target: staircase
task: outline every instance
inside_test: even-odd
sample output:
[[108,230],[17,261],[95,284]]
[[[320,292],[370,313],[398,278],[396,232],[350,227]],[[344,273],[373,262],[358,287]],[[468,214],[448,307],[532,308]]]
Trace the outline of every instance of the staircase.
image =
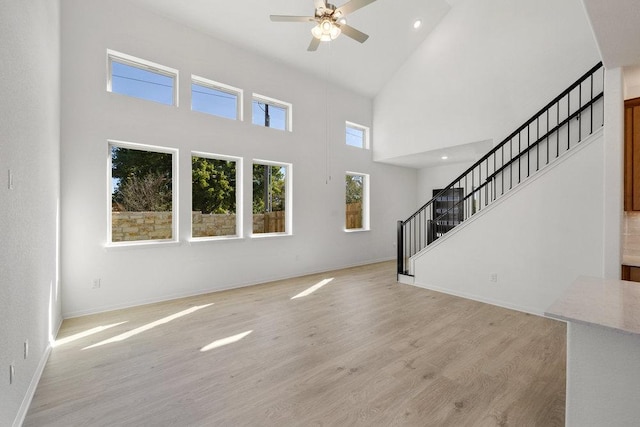
[[397,268],[398,280],[402,282],[411,281],[413,274],[411,270],[410,259],[467,219],[483,210],[510,191],[575,147],[604,125],[603,97],[604,93],[604,70],[602,63],[598,63],[575,82],[448,185],[407,219],[398,222],[397,235]]

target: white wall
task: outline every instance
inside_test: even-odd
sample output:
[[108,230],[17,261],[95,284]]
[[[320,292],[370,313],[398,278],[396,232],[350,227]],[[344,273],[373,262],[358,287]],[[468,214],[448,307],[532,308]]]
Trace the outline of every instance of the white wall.
[[[635,65],[637,66],[624,67],[623,71],[624,89],[624,99],[626,100],[640,97],[640,65]],[[640,61],[640,57],[638,60]]]
[[603,183],[604,201],[602,208],[604,216],[602,226],[604,241],[602,257],[603,277],[614,279],[620,279],[621,275],[623,219],[624,204],[623,200],[624,140],[624,105],[623,72],[621,68],[606,70],[605,77],[604,136],[604,149],[602,156],[604,171]]
[[499,142],[600,60],[587,18],[580,0],[486,0],[458,2],[439,25],[374,99],[374,123],[376,135],[374,158],[378,160],[489,139]]
[[[599,130],[595,135],[520,186],[436,242],[432,247],[415,258],[415,280],[417,285],[503,306],[540,314],[580,275],[603,277],[604,172],[603,156],[605,147],[603,133]],[[497,284],[490,281],[491,273],[497,273]]]
[[[0,77],[0,206],[0,233],[2,240],[0,253],[0,425],[8,426],[21,423],[48,353],[50,335],[56,332],[60,321],[60,302],[57,287],[57,206],[59,195],[60,45],[59,34],[59,2],[48,0],[8,0],[0,2],[0,56],[3,62]],[[12,362],[15,367],[16,376],[13,384],[9,386],[9,366]],[[29,357],[25,360],[23,354],[23,342],[29,340]],[[13,189],[9,189],[9,169],[13,175]]]
[[[372,126],[372,100],[341,90],[332,90],[319,80],[244,51],[133,6],[129,1],[66,0],[62,1],[62,91],[62,276],[65,317],[189,294],[237,286],[395,257],[395,221],[409,215],[415,206],[415,170],[372,163],[372,153],[344,145],[344,120]],[[245,159],[245,183],[250,181],[252,158],[293,163],[293,236],[191,244],[184,241],[189,235],[191,173],[189,155],[192,150],[239,156]],[[178,246],[105,249],[107,226],[107,138],[179,148],[180,242]],[[180,70],[180,107],[175,108],[110,93],[106,91],[106,49],[113,49]],[[242,88],[245,92],[245,122],[236,122],[190,111],[189,78],[191,73]],[[344,174],[346,170],[371,174],[371,232],[344,233]],[[250,93],[254,92],[293,103],[293,133],[284,132],[251,125]],[[250,231],[250,209],[245,210],[245,231]],[[251,206],[250,184],[244,194],[245,206]],[[102,285],[98,290],[91,289],[92,280],[100,277]],[[327,121],[325,114],[327,90],[331,99]]]
[[433,198],[433,189],[441,189],[448,185],[461,174],[469,168],[475,162],[466,162],[462,163],[446,164],[426,167],[418,170],[417,184],[418,198],[418,207],[423,205]]

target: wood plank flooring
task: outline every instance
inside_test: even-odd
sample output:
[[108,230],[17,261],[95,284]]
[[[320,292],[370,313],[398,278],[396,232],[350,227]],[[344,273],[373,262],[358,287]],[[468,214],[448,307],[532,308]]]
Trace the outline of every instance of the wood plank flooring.
[[[564,426],[566,328],[564,323],[396,283],[393,261],[342,270],[73,319],[64,322],[26,418],[24,426],[352,426]],[[324,280],[326,284],[305,297],[291,298]],[[200,351],[211,344],[213,349]]]

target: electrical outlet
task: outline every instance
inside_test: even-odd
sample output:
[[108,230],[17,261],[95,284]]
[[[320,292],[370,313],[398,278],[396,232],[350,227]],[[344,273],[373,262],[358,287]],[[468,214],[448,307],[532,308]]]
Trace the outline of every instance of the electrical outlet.
[[9,368],[9,383],[10,385],[13,384],[15,377],[15,368],[13,364],[11,364]]
[[24,359],[26,360],[28,358],[29,352],[29,343],[27,338],[24,342]]
[[495,283],[499,282],[498,281],[498,274],[496,273],[491,273],[489,278],[490,282]]
[[101,279],[99,278],[95,278],[97,279],[93,279],[92,286],[93,289],[99,289],[101,286]]

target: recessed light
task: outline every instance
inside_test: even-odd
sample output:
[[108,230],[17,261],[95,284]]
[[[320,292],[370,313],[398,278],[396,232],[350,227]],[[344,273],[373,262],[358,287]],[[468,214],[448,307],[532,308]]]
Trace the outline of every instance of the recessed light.
[[420,19],[416,19],[418,20],[415,20],[413,24],[413,28],[416,29],[420,28],[422,24],[422,21]]
[[447,160],[448,158],[448,156],[444,155],[440,158],[443,160]]

